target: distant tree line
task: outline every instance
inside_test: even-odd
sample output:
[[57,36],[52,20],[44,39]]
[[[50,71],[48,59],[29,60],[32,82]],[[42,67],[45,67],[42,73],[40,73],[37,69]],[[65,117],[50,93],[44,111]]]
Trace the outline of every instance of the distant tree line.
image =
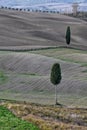
[[36,9],[37,10],[31,9],[19,8],[7,7],[1,6],[0,8],[3,9],[15,10],[20,11],[26,11],[37,12],[50,13],[59,13],[59,11],[46,10],[42,10]]

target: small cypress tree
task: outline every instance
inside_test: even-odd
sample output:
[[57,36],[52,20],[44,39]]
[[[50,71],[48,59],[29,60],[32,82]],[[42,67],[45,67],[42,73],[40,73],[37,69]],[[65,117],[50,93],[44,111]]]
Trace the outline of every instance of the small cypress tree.
[[61,71],[60,64],[58,63],[56,63],[52,66],[51,73],[50,77],[51,83],[55,85],[55,98],[56,106],[58,104],[57,101],[57,86],[60,82],[62,78],[61,75]]
[[71,36],[70,26],[68,26],[66,32],[66,43],[69,45],[70,44]]

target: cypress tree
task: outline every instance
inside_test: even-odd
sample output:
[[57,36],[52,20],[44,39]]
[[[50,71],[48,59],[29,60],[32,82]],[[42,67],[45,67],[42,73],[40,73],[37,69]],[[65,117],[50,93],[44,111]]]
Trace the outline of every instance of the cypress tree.
[[66,42],[68,46],[70,44],[71,36],[70,26],[68,26],[66,32]]
[[61,71],[60,64],[58,63],[56,63],[52,66],[50,78],[52,84],[55,85],[55,98],[56,106],[58,104],[57,101],[57,86],[60,82],[62,78],[61,75]]

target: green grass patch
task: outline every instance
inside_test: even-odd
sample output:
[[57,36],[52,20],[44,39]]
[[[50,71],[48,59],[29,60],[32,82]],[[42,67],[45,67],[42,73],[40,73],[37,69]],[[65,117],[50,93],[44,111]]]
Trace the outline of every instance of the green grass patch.
[[87,67],[87,63],[84,63],[80,66],[83,67]]
[[22,120],[14,115],[15,114],[11,114],[13,113],[9,111],[9,110],[2,106],[0,106],[0,130],[38,130],[40,129],[31,123],[25,122],[27,121]]
[[86,73],[87,73],[87,70],[84,70],[81,72]]
[[3,71],[0,71],[0,85],[6,83],[8,78],[7,77]]

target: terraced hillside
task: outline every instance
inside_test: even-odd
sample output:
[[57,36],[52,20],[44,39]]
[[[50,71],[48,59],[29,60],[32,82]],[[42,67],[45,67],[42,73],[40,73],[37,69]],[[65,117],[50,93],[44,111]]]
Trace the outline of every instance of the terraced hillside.
[[[86,98],[87,92],[87,70],[86,59],[87,55],[86,52],[78,50],[61,48],[57,48],[59,49],[52,49],[37,51],[32,51],[32,53],[28,52],[0,52],[0,69],[3,70],[4,75],[7,77],[6,81],[1,82],[0,87],[0,98],[20,100],[41,103],[46,104],[53,104],[54,102],[54,87],[50,82],[50,71],[53,64],[53,63],[57,62],[61,64],[62,74],[62,81],[57,90],[59,96],[58,97],[60,101],[64,104],[80,106],[83,105],[83,106],[87,106],[87,101],[86,103],[87,97]],[[82,56],[85,54],[84,59],[79,57]],[[72,57],[76,54],[77,57]],[[66,55],[70,54],[70,57]]]
[[30,47],[28,46],[33,46],[34,48],[37,46],[52,46],[65,45],[65,33],[67,26],[69,26],[71,27],[72,37],[71,46],[76,46],[82,49],[82,48],[87,49],[87,43],[86,45],[87,37],[86,33],[87,27],[87,23],[84,21],[66,16],[60,15],[60,14],[42,13],[28,12],[14,11],[10,10],[0,9],[0,49],[7,46],[8,49],[11,49],[11,47],[8,48],[8,46],[14,46],[15,49],[15,47],[20,49],[20,48],[16,46],[23,46],[23,48],[21,47],[22,49],[26,48],[27,49]]

